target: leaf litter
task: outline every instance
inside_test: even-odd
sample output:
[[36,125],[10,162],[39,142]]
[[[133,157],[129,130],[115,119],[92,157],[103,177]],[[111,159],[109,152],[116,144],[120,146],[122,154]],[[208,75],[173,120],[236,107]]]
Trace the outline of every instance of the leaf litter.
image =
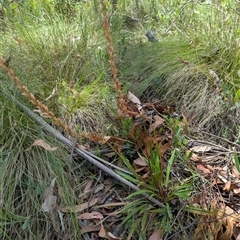
[[[239,200],[240,196],[240,178],[237,152],[211,142],[188,139],[188,143],[184,145],[186,155],[189,159],[188,165],[193,168],[208,181],[210,182],[212,187],[211,191],[199,188],[203,193],[195,197],[189,197],[188,206],[194,206],[206,209],[206,213],[197,211],[193,211],[194,214],[199,216],[200,220],[195,229],[194,239],[202,239],[203,233],[213,236],[211,239],[237,239],[240,235],[240,222],[239,220],[240,208]],[[156,149],[159,155],[163,160],[162,167],[165,168],[171,151],[174,145],[174,130],[168,124],[168,119],[176,117],[174,107],[166,106],[158,102],[142,104],[140,100],[133,94],[129,92],[127,100],[122,102],[122,109],[126,110],[127,114],[119,110],[119,118],[131,118],[133,123],[129,131],[127,136],[107,136],[100,139],[93,135],[92,138],[103,145],[111,146],[112,151],[104,154],[110,162],[122,154],[126,155],[130,153],[133,168],[141,177],[141,181],[146,182],[150,181],[152,177],[149,167],[149,162],[142,158],[150,159],[152,150]],[[79,197],[78,204],[71,206],[57,206],[57,196],[54,192],[55,184],[55,177],[49,186],[45,191],[43,198],[42,210],[53,216],[53,211],[57,209],[59,215],[76,212],[80,223],[83,234],[90,234],[93,239],[122,239],[126,231],[119,227],[122,217],[122,207],[128,204],[124,199],[128,196],[128,192],[119,186],[118,187],[117,181],[106,175],[97,181],[97,185],[94,185],[94,180],[89,180],[83,189],[83,195]],[[58,147],[52,147],[41,139],[36,139],[30,148],[37,145],[48,151],[56,151]],[[161,231],[152,228],[149,229],[149,239],[162,239]],[[186,169],[173,165],[172,171],[176,175],[185,177],[186,173]],[[185,134],[189,132],[189,122],[183,114],[181,123]],[[131,142],[131,149],[125,147],[126,142]],[[61,219],[62,229],[64,229],[64,223]],[[118,161],[117,165],[123,164]],[[56,231],[59,229],[54,227]]]
[[[201,209],[206,209],[206,212],[192,211],[195,215],[200,217],[200,221],[196,226],[194,234],[194,239],[203,239],[204,234],[212,235],[210,239],[237,239],[240,235],[240,220],[239,222],[240,206],[239,202],[240,196],[240,182],[239,173],[232,159],[233,151],[211,142],[194,140],[188,137],[188,141],[184,145],[185,153],[189,160],[187,164],[201,175],[211,184],[211,190],[199,187],[200,194],[196,195],[190,196],[187,205]],[[174,130],[168,124],[168,119],[176,117],[174,107],[166,106],[158,102],[142,104],[140,100],[132,93],[128,93],[125,109],[127,109],[128,114],[119,111],[120,118],[131,118],[133,123],[127,136],[118,135],[113,137],[107,137],[107,146],[111,146],[111,151],[103,153],[109,162],[116,161],[120,154],[126,155],[130,154],[133,168],[141,176],[141,180],[147,182],[151,180],[151,172],[149,168],[149,163],[145,160],[150,158],[152,149],[156,149],[160,157],[164,158],[165,167],[174,144]],[[89,180],[83,188],[83,193],[79,198],[78,202],[82,203],[74,206],[62,206],[59,211],[66,213],[74,212],[78,214],[79,222],[81,219],[82,233],[88,234],[95,239],[123,239],[126,229],[124,231],[120,226],[121,220],[124,216],[121,208],[129,203],[124,200],[130,194],[117,184],[116,180],[106,175],[97,181],[95,188],[96,180]],[[164,239],[161,230],[152,228],[149,231],[148,239]],[[174,174],[179,176],[187,174],[186,169],[173,165],[172,170]],[[189,133],[189,122],[183,114],[181,123],[185,134]],[[132,143],[131,148],[126,150],[125,144],[130,141]],[[123,163],[118,161],[117,166],[122,167]]]

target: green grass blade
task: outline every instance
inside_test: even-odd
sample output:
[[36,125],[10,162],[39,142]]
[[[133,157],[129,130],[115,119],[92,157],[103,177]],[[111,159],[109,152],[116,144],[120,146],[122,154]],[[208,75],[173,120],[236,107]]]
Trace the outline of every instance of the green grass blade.
[[169,161],[168,164],[166,172],[165,187],[168,188],[170,179],[170,175],[172,166],[175,158],[175,149],[174,149],[171,156]]

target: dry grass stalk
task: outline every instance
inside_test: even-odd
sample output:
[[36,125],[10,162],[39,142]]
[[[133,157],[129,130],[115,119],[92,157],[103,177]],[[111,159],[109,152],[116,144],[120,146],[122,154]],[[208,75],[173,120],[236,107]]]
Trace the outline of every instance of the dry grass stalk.
[[44,113],[48,117],[52,119],[56,125],[61,127],[68,133],[72,136],[78,138],[85,138],[95,142],[103,143],[107,140],[103,138],[94,133],[84,133],[78,134],[78,133],[74,131],[59,118],[54,115],[54,113],[49,110],[47,106],[43,104],[38,100],[36,98],[28,89],[27,87],[22,84],[20,80],[15,74],[12,69],[11,69],[5,64],[4,60],[0,56],[0,65],[8,74],[13,81],[17,84],[19,88],[23,93],[23,95],[27,97],[34,105],[40,109],[40,111]]
[[136,113],[128,110],[126,101],[121,91],[121,85],[117,76],[117,71],[115,61],[114,50],[112,45],[112,41],[110,31],[107,14],[106,7],[104,0],[101,1],[102,6],[103,20],[103,26],[105,30],[105,37],[107,41],[107,49],[110,57],[110,61],[109,62],[113,77],[115,85],[114,86],[116,91],[118,95],[118,109],[120,116],[127,116],[132,115],[130,116],[136,115]]

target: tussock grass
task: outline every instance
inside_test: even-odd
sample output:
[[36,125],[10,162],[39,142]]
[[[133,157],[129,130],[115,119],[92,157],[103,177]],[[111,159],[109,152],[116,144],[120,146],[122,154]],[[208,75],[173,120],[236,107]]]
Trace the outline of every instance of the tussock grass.
[[[156,208],[143,199],[139,198],[132,201],[129,205],[125,207],[123,211],[127,213],[121,225],[125,225],[130,226],[128,238],[137,239],[147,239],[146,236],[150,237],[152,233],[156,231],[156,229],[162,229],[165,237],[170,239],[175,237],[178,233],[181,237],[181,239],[189,239],[189,236],[194,236],[194,231],[199,220],[197,216],[193,216],[189,213],[183,210],[179,210],[178,218],[174,218],[174,214],[171,213],[172,209],[172,206],[169,206],[164,209]],[[133,213],[138,212],[138,215]]]
[[[104,76],[102,68],[101,54],[104,54],[104,48],[97,50],[96,42],[100,43],[96,31],[91,32],[94,36],[87,35],[84,31],[91,21],[90,15],[84,19],[85,29],[78,22],[70,24],[58,16],[41,19],[31,18],[26,11],[21,22],[7,22],[7,29],[4,37],[1,41],[1,53],[7,58],[11,58],[9,65],[23,82],[38,98],[50,106],[49,108],[59,115],[66,118],[66,123],[69,123],[74,114],[79,114],[81,106],[86,113],[81,119],[81,126],[88,126],[89,119],[95,119],[96,113],[96,107],[95,100],[106,111],[101,101],[104,96],[102,92],[98,91],[102,86],[106,85],[106,81],[102,82]],[[41,204],[44,200],[44,191],[50,184],[52,179],[56,177],[55,189],[59,206],[70,206],[76,204],[76,195],[81,187],[81,180],[79,176],[86,180],[87,171],[82,168],[78,172],[78,179],[76,179],[72,169],[68,162],[67,150],[62,146],[52,153],[38,147],[29,148],[35,139],[40,138],[54,146],[60,145],[52,138],[45,135],[41,128],[35,125],[32,121],[22,114],[6,99],[1,100],[6,104],[1,106],[2,121],[1,154],[1,198],[1,213],[5,214],[0,233],[1,238],[6,239],[53,239],[61,233],[62,226],[57,211],[50,214],[42,212]],[[67,230],[66,234],[73,239],[79,239],[79,226],[75,214],[70,214],[63,219],[64,226]],[[5,86],[10,87],[15,92],[15,87],[1,70],[1,77]],[[75,101],[74,94],[70,91],[72,88],[84,94]],[[73,190],[70,184],[69,176],[72,176],[77,188]],[[45,100],[52,92],[55,87],[57,89],[54,95],[49,100]],[[17,93],[15,94],[29,106],[29,102]],[[85,131],[96,130],[92,123],[92,128],[80,129]],[[102,112],[98,112],[99,119],[103,119]],[[89,88],[84,90],[85,85],[89,83]],[[105,128],[105,124],[99,125],[98,132],[100,127]],[[58,101],[64,104],[59,106]],[[90,88],[91,82],[95,83]],[[96,85],[96,79],[99,80]]]
[[[1,138],[0,161],[1,176],[0,187],[1,191],[0,195],[1,203],[1,228],[0,235],[2,239],[34,239],[38,238],[45,239],[53,238],[58,235],[63,223],[68,230],[68,234],[72,234],[72,239],[78,239],[78,230],[76,217],[73,215],[66,218],[61,222],[57,212],[45,213],[41,206],[44,201],[44,191],[50,184],[53,178],[56,178],[55,192],[59,206],[64,206],[73,205],[76,200],[75,192],[71,186],[70,175],[73,181],[77,182],[69,162],[69,157],[65,148],[58,143],[55,139],[48,136],[43,132],[41,128],[21,113],[9,102],[5,100],[5,105],[1,106],[1,113],[4,114],[4,122],[1,122]],[[58,146],[57,150],[53,152],[47,151],[38,146],[31,147],[33,141],[40,138],[52,146]]]
[[153,94],[155,98],[159,94],[162,90],[162,94],[166,89],[163,89],[162,86],[167,78],[171,75],[179,70],[182,65],[181,62],[181,58],[187,61],[193,58],[194,52],[191,53],[190,47],[185,43],[180,43],[176,41],[172,41],[166,40],[155,44],[151,43],[142,44],[142,45],[128,49],[126,54],[124,58],[123,57],[124,65],[122,72],[123,78],[130,87],[130,89],[134,89],[134,92],[138,95],[149,94],[149,89]]
[[[238,98],[235,97],[238,90],[237,78],[233,77],[238,67],[234,66],[235,70],[230,70],[233,72],[221,72],[222,64],[218,62],[209,63],[205,61],[200,52],[199,52],[190,45],[173,41],[167,41],[154,44],[149,44],[130,49],[125,58],[126,64],[121,72],[123,76],[122,78],[126,80],[126,86],[139,96],[149,101],[154,100],[159,100],[176,106],[177,110],[185,114],[188,118],[193,120],[206,129],[220,135],[226,132],[230,127],[234,131],[238,130],[239,120],[234,117],[239,115],[238,105]],[[225,70],[227,71],[226,67],[227,63],[225,63]],[[134,61],[131,59],[134,55]],[[231,64],[229,56],[229,64]]]
[[[180,1],[164,19],[162,15],[163,24],[161,30],[156,30],[156,34],[159,39],[159,43],[139,43],[138,46],[128,47],[125,56],[125,64],[122,70],[122,78],[127,80],[128,84],[138,96],[150,99],[162,99],[176,106],[179,111],[187,115],[188,118],[193,120],[202,127],[218,135],[230,136],[227,132],[237,132],[239,123],[237,116],[239,115],[239,99],[238,95],[239,85],[239,33],[238,26],[240,21],[237,6],[234,2],[229,1],[224,4],[211,3],[200,3],[188,1]],[[171,18],[170,25],[167,21]],[[162,6],[163,11],[167,9]]]
[[[2,47],[7,44],[10,47],[4,49],[3,54],[6,59],[10,58],[10,67],[14,70],[16,74],[28,88],[37,98],[47,104],[52,111],[57,115],[65,119],[67,124],[72,125],[80,122],[71,121],[81,115],[80,121],[85,131],[96,131],[100,133],[106,133],[108,126],[115,112],[109,111],[108,104],[112,105],[116,103],[114,93],[111,89],[112,85],[112,80],[109,74],[109,67],[103,30],[99,18],[101,15],[92,10],[92,4],[81,4],[81,9],[74,22],[68,21],[60,15],[45,15],[40,18],[31,18],[31,14],[26,11],[24,16],[19,15],[20,21],[16,17],[17,22],[7,21],[9,35],[7,32],[1,43]],[[96,118],[100,120],[98,125],[94,124],[88,124],[90,119],[92,123]],[[87,13],[82,13],[83,9]],[[102,116],[107,114],[107,118]]]
[[[84,5],[86,12],[80,12],[75,21],[68,21],[61,15],[48,15],[44,12],[36,17],[25,9],[24,15],[16,14],[14,18],[5,19],[6,26],[4,36],[0,43],[1,54],[9,61],[9,66],[36,97],[47,105],[58,116],[65,120],[65,123],[80,132],[95,132],[106,134],[115,112],[116,98],[112,88],[112,81],[108,74],[109,68],[103,31],[96,12],[92,11],[92,5]],[[41,128],[19,111],[15,106],[1,95],[1,102],[5,102],[1,107],[1,132],[0,167],[1,173],[0,187],[1,191],[0,214],[2,222],[0,234],[0,238],[7,239],[56,239],[65,227],[65,234],[72,239],[80,239],[80,229],[75,214],[68,214],[61,220],[56,209],[53,213],[45,213],[41,206],[44,200],[44,191],[50,184],[52,179],[56,177],[55,192],[59,206],[71,206],[76,204],[78,195],[82,186],[87,180],[90,174],[84,166],[77,170],[77,178],[73,170],[79,165],[70,164],[67,150],[54,139],[46,135]],[[8,89],[20,100],[28,106],[33,106],[19,92],[5,73],[1,69],[0,73],[2,84],[1,90]],[[34,141],[39,138],[54,146],[60,147],[55,151],[51,153],[37,146],[28,149]],[[75,182],[74,190],[70,183]]]

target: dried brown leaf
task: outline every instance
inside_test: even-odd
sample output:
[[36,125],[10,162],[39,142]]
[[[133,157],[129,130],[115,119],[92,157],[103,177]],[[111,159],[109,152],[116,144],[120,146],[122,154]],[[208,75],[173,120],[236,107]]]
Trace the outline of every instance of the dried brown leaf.
[[93,180],[90,180],[85,186],[83,191],[84,193],[89,192],[90,189],[93,183]]
[[94,193],[97,193],[104,189],[105,185],[104,184],[101,184],[97,185],[94,191]]
[[52,147],[41,139],[36,139],[32,145],[31,144],[31,148],[33,146],[39,146],[45,149],[46,150],[50,151],[54,151],[57,150],[58,147]]
[[54,189],[53,189],[54,187],[56,178],[54,178],[51,182],[50,186],[49,187],[45,189],[44,196],[44,201],[42,205],[42,208],[44,212],[50,212],[56,207],[57,197],[54,195],[53,194]]
[[190,149],[190,151],[196,152],[197,153],[201,153],[208,152],[212,150],[212,147],[211,147],[207,145],[198,145],[200,146],[195,146]]
[[195,162],[200,162],[202,159],[196,154],[192,152],[187,150],[186,153],[187,156],[191,156],[190,159],[191,160]]
[[198,164],[200,165],[197,165],[197,169],[201,170],[202,172],[206,174],[210,174],[212,172],[207,168],[202,165],[203,164]]
[[155,231],[149,238],[149,240],[162,240],[162,238],[163,240],[162,235],[160,231]]
[[101,224],[100,230],[98,234],[98,235],[103,238],[107,237],[106,236],[106,232],[102,223]]
[[188,134],[189,123],[186,116],[183,114],[182,113],[183,121],[183,132],[184,134]]
[[172,115],[174,111],[174,109],[172,107],[164,105],[160,103],[155,103],[150,105],[153,105],[153,109],[157,110],[159,113],[167,115]]
[[139,166],[144,167],[148,166],[148,165],[145,161],[140,158],[138,158],[134,160],[133,163]]
[[237,169],[236,166],[233,166],[232,171],[233,176],[236,178],[240,179],[240,173]]
[[224,191],[229,192],[230,192],[232,183],[230,182],[232,181],[227,181],[225,184],[225,185],[223,189]]
[[143,154],[146,158],[149,158],[151,154],[151,152],[156,143],[156,138],[151,136],[147,136],[144,140],[145,150],[144,148],[142,152]]
[[115,236],[110,232],[108,232],[107,235],[108,236],[108,240],[120,240],[123,239]]
[[236,240],[239,237],[240,233],[239,218],[239,214],[231,208],[227,206],[226,207],[223,212],[222,210],[222,216],[223,214],[226,220],[227,221],[223,221],[224,227],[225,225],[226,230],[222,236],[220,236],[224,238],[220,240],[223,240],[227,239],[228,236],[230,236],[229,240],[232,236],[234,236]]
[[172,144],[173,143],[169,142],[161,146],[159,146],[159,152],[160,156],[163,156],[165,152],[171,148]]
[[94,211],[90,213],[86,213],[80,214],[81,215],[77,216],[77,219],[86,219],[84,220],[89,219],[100,219],[100,220],[104,218],[102,214],[99,212]]
[[152,177],[152,176],[150,171],[146,173],[141,176],[141,180],[145,182],[149,181]]
[[134,166],[136,174],[137,173],[148,170],[149,172],[148,167],[137,167],[135,164]]
[[61,208],[61,211],[64,212],[80,212],[94,205],[98,202],[98,198],[96,198],[94,199],[89,202],[84,203],[79,205],[71,206],[66,206]]
[[90,133],[86,135],[88,138],[95,142],[97,142],[103,144],[107,143],[111,138],[111,136],[99,136],[95,134],[91,133]]
[[130,101],[137,105],[138,112],[139,111],[142,109],[141,102],[139,99],[140,98],[137,98],[134,94],[129,91],[127,96]]
[[233,231],[234,219],[230,217],[228,217],[226,218],[226,222],[225,226],[226,230],[222,235],[218,237],[218,240],[227,240],[231,239],[232,235],[233,235]]
[[129,202],[118,202],[114,203],[108,203],[101,205],[98,206],[98,208],[103,208],[112,209],[114,207],[119,206],[123,206],[129,204]]
[[158,115],[156,115],[152,118],[154,119],[154,123],[152,125],[153,130],[154,130],[165,122],[165,120]]

